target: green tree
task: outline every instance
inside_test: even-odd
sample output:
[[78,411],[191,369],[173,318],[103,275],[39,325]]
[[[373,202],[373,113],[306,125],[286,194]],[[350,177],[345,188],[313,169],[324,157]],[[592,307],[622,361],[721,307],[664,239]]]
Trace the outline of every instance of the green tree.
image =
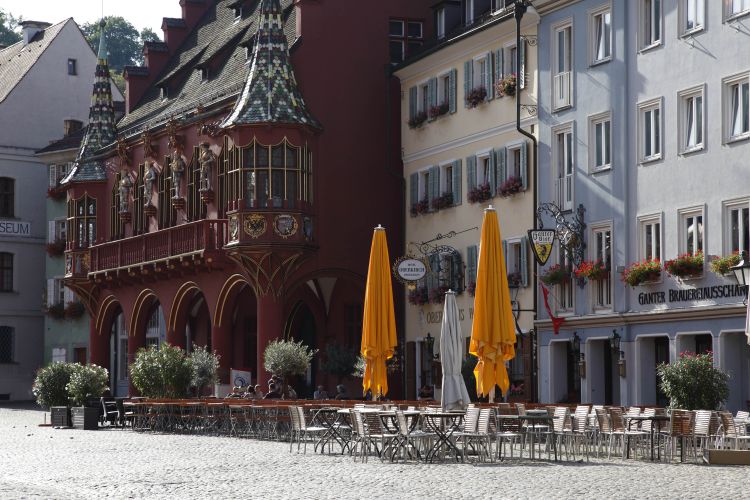
[[670,407],[688,410],[717,410],[727,399],[729,395],[729,375],[713,365],[713,357],[711,353],[699,354],[685,352],[680,354],[680,359],[670,364],[660,364],[657,368],[657,372],[661,380],[661,387],[665,394],[670,400]]
[[340,383],[346,377],[352,376],[355,370],[355,365],[357,362],[358,354],[355,350],[336,343],[331,343],[326,346],[325,357],[321,365],[321,370],[325,373],[335,376]]
[[17,18],[1,9],[0,10],[0,45],[4,45],[8,46],[18,42],[21,38],[21,34],[17,31],[18,25],[22,18]]
[[273,341],[268,344],[264,352],[264,366],[266,370],[281,377],[283,384],[283,391],[282,393],[285,397],[287,393],[287,379],[292,376],[305,374],[317,350],[311,350],[300,341],[295,343],[293,340],[283,340],[279,339]]
[[[137,65],[143,63],[142,49],[144,41],[158,41],[159,37],[154,31],[147,27],[140,32],[128,21],[120,16],[105,16],[106,26],[107,46],[109,55],[108,60],[110,68],[113,72],[120,73],[126,65]],[[99,20],[95,22],[82,24],[81,28],[88,42],[94,51],[98,50],[101,29]]]
[[142,43],[149,41],[161,41],[160,37],[149,27],[144,27],[140,33],[140,39]]

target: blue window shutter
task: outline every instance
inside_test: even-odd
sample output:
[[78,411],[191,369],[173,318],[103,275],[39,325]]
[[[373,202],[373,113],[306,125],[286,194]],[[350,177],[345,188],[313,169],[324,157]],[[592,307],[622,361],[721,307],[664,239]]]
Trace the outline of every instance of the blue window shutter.
[[449,112],[454,114],[457,110],[457,69],[451,69],[449,76]]
[[468,97],[472,89],[473,71],[473,61],[469,60],[464,62],[464,103],[465,107],[469,107],[468,101]]
[[440,166],[434,166],[429,168],[429,197],[428,199],[431,209],[433,200],[440,196]]
[[504,49],[498,49],[495,51],[494,64],[494,84],[493,84],[495,96],[499,98],[500,94],[497,89],[497,84],[503,77]]
[[525,38],[521,38],[521,44],[519,49],[520,59],[520,65],[517,77],[517,84],[520,89],[524,89],[526,85],[526,42]]
[[428,82],[428,109],[424,111],[428,114],[430,122],[435,119],[430,117],[430,108],[437,106],[437,78],[431,78]]
[[527,158],[528,154],[529,141],[525,141],[521,147],[520,154],[520,170],[522,185],[523,189],[526,190],[528,185],[528,162]]
[[453,205],[460,205],[462,202],[462,160],[456,160],[453,164],[452,174],[453,200]]
[[520,258],[521,285],[524,287],[528,286],[529,277],[528,262],[528,238],[524,236],[521,239],[520,246],[521,260]]
[[496,193],[497,183],[497,167],[496,156],[492,150],[489,155],[489,179],[485,179],[485,183],[488,183],[490,188],[491,194],[493,197]]
[[492,52],[487,52],[485,59],[485,81],[484,83],[486,91],[486,95],[485,102],[494,99],[493,71],[493,67],[492,63],[493,61]]
[[410,175],[409,181],[410,185],[409,187],[410,191],[410,204],[409,208],[413,207],[420,200],[418,199],[419,193],[419,185],[418,187],[419,179],[419,173],[414,173]]
[[428,276],[427,283],[428,293],[432,290],[438,287],[439,277],[439,254],[434,253],[429,256],[430,270]]
[[474,190],[477,186],[476,161],[476,156],[471,156],[466,158],[467,168],[467,190]]
[[417,113],[417,88],[418,87],[414,86],[409,89],[409,120],[413,120]]
[[503,147],[495,150],[497,165],[497,181],[496,183],[498,188],[504,183],[507,178],[507,165],[506,161],[507,153],[507,149]]
[[472,283],[476,284],[477,262],[477,245],[472,245],[467,248],[467,271],[466,282],[467,284]]

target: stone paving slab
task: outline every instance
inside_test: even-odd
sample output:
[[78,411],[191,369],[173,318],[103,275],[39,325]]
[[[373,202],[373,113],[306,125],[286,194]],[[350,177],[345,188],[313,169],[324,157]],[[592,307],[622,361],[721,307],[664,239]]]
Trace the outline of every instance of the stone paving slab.
[[0,408],[0,499],[33,498],[213,498],[312,499],[364,498],[373,499],[469,498],[473,499],[496,498],[682,498],[743,498],[750,483],[750,467],[711,466],[688,464],[659,464],[630,460],[597,460],[590,463],[508,462],[500,464],[384,464],[373,458],[366,464],[354,463],[350,456],[313,454],[310,445],[306,455],[289,452],[285,443],[255,441],[237,438],[139,433],[128,430],[106,429],[96,431],[62,430],[38,426],[43,420],[44,412],[25,409]]

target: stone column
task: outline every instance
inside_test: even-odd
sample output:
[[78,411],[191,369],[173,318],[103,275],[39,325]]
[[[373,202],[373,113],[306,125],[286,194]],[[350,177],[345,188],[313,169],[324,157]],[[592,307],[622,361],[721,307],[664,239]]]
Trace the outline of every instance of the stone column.
[[220,384],[230,384],[229,380],[232,357],[232,332],[230,326],[221,326],[213,325],[211,333],[211,346],[217,353],[220,357],[219,362],[219,370],[218,375]]
[[99,333],[96,329],[96,318],[91,316],[89,325],[90,333],[90,343],[89,362],[105,368],[110,369],[110,334],[109,330]]
[[264,369],[264,354],[266,346],[275,339],[282,338],[284,322],[283,313],[283,301],[270,293],[266,295],[257,297],[257,372],[256,379],[261,385],[264,391],[267,389],[265,385],[272,375]]
[[[129,332],[128,341],[128,367],[134,362],[136,353],[140,348],[145,347],[145,330],[144,328],[140,335],[133,335],[133,332]],[[131,396],[139,394],[133,385],[132,378],[129,376],[129,395]]]

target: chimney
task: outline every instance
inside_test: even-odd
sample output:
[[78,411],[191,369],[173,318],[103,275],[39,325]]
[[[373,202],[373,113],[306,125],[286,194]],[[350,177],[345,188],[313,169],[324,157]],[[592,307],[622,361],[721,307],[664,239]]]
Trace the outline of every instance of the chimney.
[[74,133],[82,128],[82,122],[78,120],[70,119],[66,119],[64,122],[64,136],[67,137]]
[[29,20],[19,23],[22,28],[23,36],[23,40],[24,46],[28,45],[29,43],[39,31],[42,31],[52,24],[46,22],[34,21]]

